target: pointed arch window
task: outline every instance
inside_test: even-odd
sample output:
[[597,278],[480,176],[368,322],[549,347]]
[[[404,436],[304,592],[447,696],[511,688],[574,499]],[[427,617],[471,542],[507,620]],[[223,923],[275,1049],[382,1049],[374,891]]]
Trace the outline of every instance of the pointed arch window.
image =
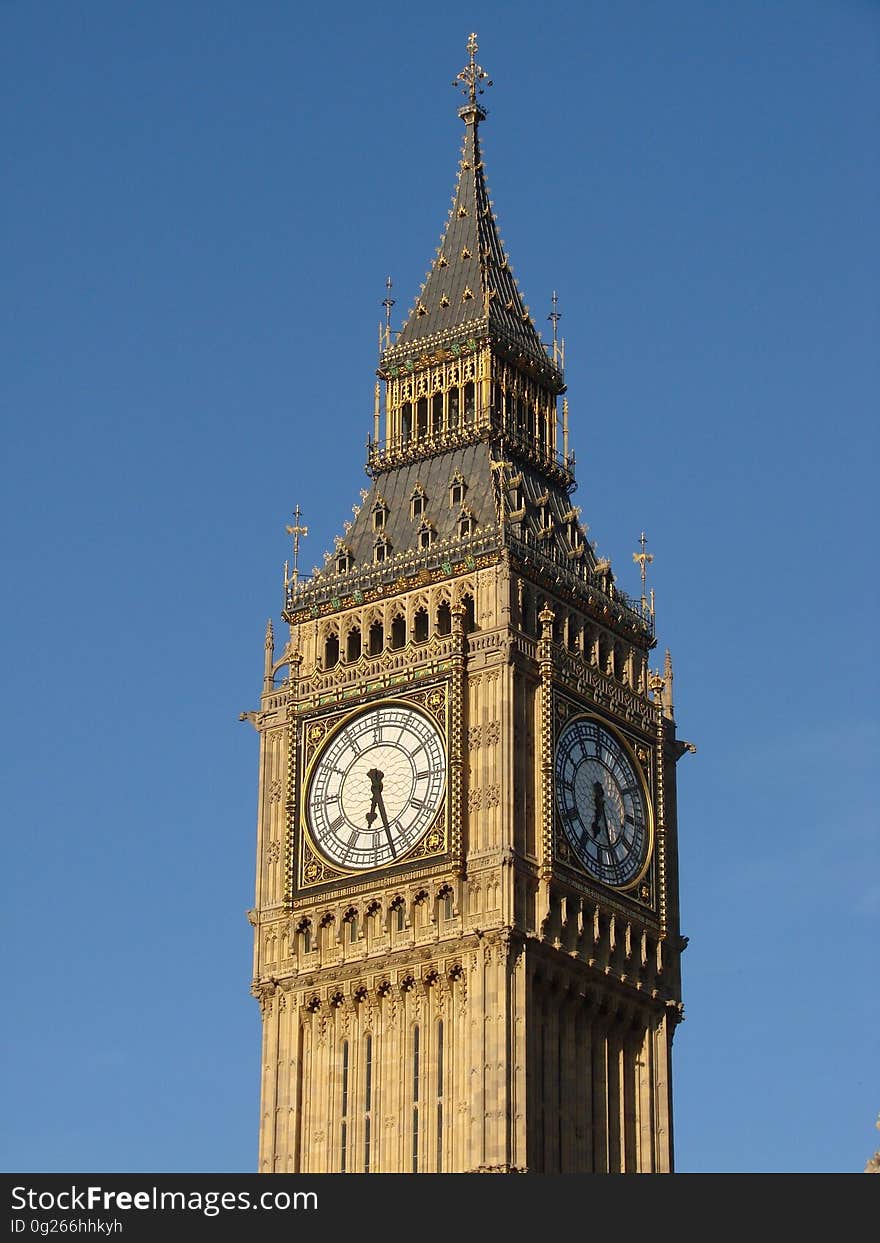
[[464,386],[464,411],[465,421],[469,423],[474,422],[476,414],[475,399],[475,386],[472,381],[468,381]]
[[437,1023],[437,1066],[436,1089],[436,1138],[437,1156],[436,1165],[437,1173],[443,1173],[443,1106],[445,1086],[444,1081],[444,1024],[441,1018]]
[[388,512],[388,507],[382,498],[379,498],[373,506],[372,510],[373,530],[379,533],[385,529]]
[[421,484],[417,484],[412,493],[410,499],[410,506],[411,518],[415,520],[421,518],[425,512],[427,501],[427,497]]
[[419,1025],[414,1025],[412,1033],[412,1172],[417,1174],[419,1169],[420,1115],[420,1075],[421,1065],[420,1032]]
[[360,627],[354,626],[348,632],[346,637],[345,654],[346,662],[352,663],[360,659],[362,651],[362,640]]
[[372,1034],[366,1034],[364,1043],[364,1172],[369,1174],[371,1167],[372,1111]]
[[347,1171],[348,1149],[348,1122],[349,1100],[349,1042],[344,1040],[342,1046],[342,1073],[341,1096],[341,1125],[340,1148],[340,1169],[343,1174]]
[[407,637],[407,629],[406,620],[403,615],[399,614],[393,618],[391,626],[391,648],[396,650],[402,648],[406,645]]
[[429,622],[427,610],[421,607],[415,614],[413,620],[413,638],[416,643],[425,642],[429,636]]
[[299,944],[301,952],[305,954],[311,953],[312,941],[311,920],[305,917],[297,926],[297,932],[299,939]]
[[377,619],[371,624],[368,634],[368,650],[370,656],[377,656],[382,653],[384,646],[384,627],[382,621]]
[[448,601],[444,601],[438,606],[436,621],[436,633],[441,636],[450,634],[452,628],[451,607]]
[[326,636],[324,647],[324,668],[329,669],[335,667],[339,660],[340,652],[339,636],[332,633]]
[[450,506],[455,507],[463,504],[467,485],[461,473],[456,473],[452,478],[449,485],[450,493]]

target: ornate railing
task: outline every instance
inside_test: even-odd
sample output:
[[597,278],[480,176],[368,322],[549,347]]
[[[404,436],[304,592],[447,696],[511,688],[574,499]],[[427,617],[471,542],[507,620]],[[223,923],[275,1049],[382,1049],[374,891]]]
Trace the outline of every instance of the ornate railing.
[[399,436],[381,441],[368,440],[366,469],[371,478],[402,463],[422,459],[480,441],[498,440],[503,442],[503,451],[530,463],[547,474],[552,481],[572,492],[576,486],[574,474],[575,457],[573,453],[564,456],[554,449],[540,444],[536,437],[500,418],[492,407],[478,409],[474,420],[461,422],[454,427],[422,434],[413,433],[407,438]]
[[603,609],[609,606],[620,614],[621,620],[626,619],[643,628],[653,637],[654,631],[654,618],[649,608],[643,606],[615,586],[611,593],[605,592],[597,581],[597,576],[584,559],[574,562],[565,556],[551,543],[548,548],[539,547],[538,542],[531,537],[519,538],[508,533],[507,544],[524,565],[532,564],[588,597],[597,608]]
[[409,589],[418,584],[420,575],[438,570],[448,574],[465,572],[476,567],[476,558],[501,549],[500,530],[494,524],[477,528],[470,536],[450,538],[436,541],[428,548],[394,554],[382,562],[335,573],[328,565],[317,578],[306,580],[287,592],[285,615],[329,603],[335,608],[342,607],[343,599],[359,603],[367,593],[390,587],[403,580],[403,589]]

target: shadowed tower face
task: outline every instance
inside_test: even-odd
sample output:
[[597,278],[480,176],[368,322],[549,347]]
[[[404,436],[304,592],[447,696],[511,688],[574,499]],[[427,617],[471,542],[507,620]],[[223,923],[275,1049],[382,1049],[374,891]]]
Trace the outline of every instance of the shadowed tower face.
[[463,135],[453,206],[430,269],[399,333],[391,332],[388,288],[366,488],[323,566],[301,577],[297,557],[307,530],[296,507],[282,616],[290,635],[280,652],[268,623],[260,712],[245,713],[260,733],[260,753],[253,989],[264,1020],[259,1169],[264,1172],[663,1172],[672,1169],[671,1048],[680,1002],[675,762],[688,745],[676,742],[669,654],[663,675],[649,670],[655,623],[643,581],[649,557],[641,541],[642,599],[632,601],[618,588],[609,561],[598,559],[574,504],[574,458],[568,451],[563,353],[554,293],[552,344],[543,344],[515,282],[489,198],[480,137],[486,76],[472,34],[460,85]]

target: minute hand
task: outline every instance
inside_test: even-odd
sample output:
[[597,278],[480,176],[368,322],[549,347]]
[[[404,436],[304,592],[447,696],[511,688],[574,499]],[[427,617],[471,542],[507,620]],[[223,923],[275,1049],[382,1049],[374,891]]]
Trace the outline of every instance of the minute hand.
[[382,787],[384,774],[376,768],[372,768],[367,775],[371,784],[371,790],[372,796],[370,810],[366,817],[368,825],[372,825],[375,815],[375,809],[378,807],[392,857],[397,858],[382,796]]
[[384,803],[381,792],[381,790],[376,790],[375,796],[380,816],[386,835],[390,851],[393,858],[396,858],[396,854]]

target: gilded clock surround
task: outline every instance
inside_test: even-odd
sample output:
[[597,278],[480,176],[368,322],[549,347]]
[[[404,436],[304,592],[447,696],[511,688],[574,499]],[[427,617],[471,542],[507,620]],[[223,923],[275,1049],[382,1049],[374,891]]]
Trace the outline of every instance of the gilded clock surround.
[[[299,834],[291,831],[296,819],[295,810],[288,831],[287,850],[298,851],[295,866],[297,878],[296,892],[301,893],[324,886],[362,878],[377,868],[353,870],[335,866],[315,844],[308,820],[306,795],[315,765],[334,736],[350,722],[359,717],[368,706],[383,707],[399,706],[413,708],[435,723],[443,738],[446,749],[445,762],[448,771],[450,700],[448,682],[442,681],[402,693],[396,697],[378,696],[354,709],[350,708],[307,717],[302,722],[301,738],[302,756],[300,768],[302,775],[297,787]],[[382,871],[397,868],[410,868],[415,863],[448,856],[450,847],[449,816],[449,780],[447,771],[442,805],[430,824],[414,846],[398,861],[380,866]]]
[[[389,283],[367,466],[368,484],[323,563],[301,578],[297,556],[308,529],[294,511],[293,566],[285,566],[283,617],[289,635],[278,653],[271,621],[265,633],[261,709],[242,714],[260,733],[260,754],[253,982],[263,1025],[259,1170],[263,1172],[641,1172],[673,1169],[671,1047],[681,1005],[675,764],[692,745],[676,740],[670,654],[659,672],[648,666],[657,639],[644,584],[649,555],[641,539],[642,599],[629,599],[588,537],[570,496],[576,487],[565,392],[557,299],[553,295],[553,344],[544,346],[511,272],[486,187],[480,135],[482,72],[473,35],[462,74],[464,138],[453,206],[435,259],[399,333],[391,333]],[[333,732],[365,708],[386,703],[409,704],[438,722],[447,750],[446,800],[442,813],[413,850],[390,865],[356,872],[334,867],[312,847],[304,803],[312,764]],[[645,870],[633,885],[615,890],[590,877],[571,855],[556,813],[553,756],[564,723],[581,715],[595,719],[622,741],[643,782],[653,832]]]

